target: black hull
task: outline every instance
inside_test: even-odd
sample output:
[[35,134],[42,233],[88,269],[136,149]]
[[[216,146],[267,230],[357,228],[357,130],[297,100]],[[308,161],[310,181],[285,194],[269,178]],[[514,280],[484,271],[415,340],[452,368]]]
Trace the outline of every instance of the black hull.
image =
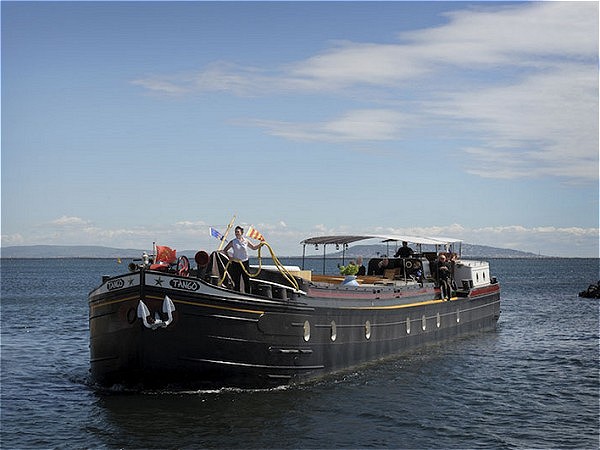
[[[200,387],[225,386],[264,388],[305,381],[400,353],[413,348],[495,328],[500,312],[500,290],[497,283],[468,291],[450,301],[443,301],[432,284],[401,289],[386,287],[370,290],[360,288],[335,291],[306,288],[308,295],[283,295],[284,300],[255,295],[243,295],[194,279],[142,271],[109,280],[90,294],[91,374],[94,381],[102,386],[115,384],[154,387],[171,385]],[[163,328],[151,329],[144,325],[137,312],[141,299],[151,312],[160,311],[166,295],[175,305],[171,323]]]

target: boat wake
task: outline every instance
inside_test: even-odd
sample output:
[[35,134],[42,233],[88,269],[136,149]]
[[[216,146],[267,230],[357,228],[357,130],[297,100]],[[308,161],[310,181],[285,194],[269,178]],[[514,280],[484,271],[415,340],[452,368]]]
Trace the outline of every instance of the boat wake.
[[287,385],[261,389],[257,388],[221,387],[190,389],[189,387],[169,386],[162,388],[152,389],[141,386],[127,386],[119,384],[115,384],[108,386],[103,386],[93,382],[88,378],[85,384],[97,392],[102,394],[113,395],[128,395],[132,394],[139,395],[177,395],[184,396],[207,395],[219,395],[229,393],[254,393],[277,392],[285,391],[294,387],[290,385]]

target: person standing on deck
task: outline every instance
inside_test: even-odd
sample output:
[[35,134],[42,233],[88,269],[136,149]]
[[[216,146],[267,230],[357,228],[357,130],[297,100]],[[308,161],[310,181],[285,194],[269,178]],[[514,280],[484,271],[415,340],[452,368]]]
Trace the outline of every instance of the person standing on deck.
[[414,252],[408,245],[407,241],[403,241],[401,246],[397,251],[394,256],[395,257],[408,258],[413,256]]
[[231,257],[233,261],[229,268],[230,273],[234,283],[235,289],[242,292],[240,278],[243,278],[244,292],[249,293],[250,291],[250,283],[248,274],[249,270],[249,263],[248,248],[255,250],[259,249],[259,245],[254,245],[243,237],[244,229],[240,226],[235,227],[235,238],[228,243],[222,251],[224,253],[229,256],[228,250],[232,249],[232,255]]
[[451,299],[452,285],[452,276],[451,265],[447,261],[446,257],[443,253],[438,256],[436,271],[436,276],[440,285],[442,292],[442,298],[449,300]]

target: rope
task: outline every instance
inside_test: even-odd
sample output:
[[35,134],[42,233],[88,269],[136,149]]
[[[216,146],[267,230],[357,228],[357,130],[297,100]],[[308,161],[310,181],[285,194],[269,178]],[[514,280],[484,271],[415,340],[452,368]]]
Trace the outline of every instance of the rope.
[[228,259],[229,260],[225,267],[223,277],[219,281],[218,286],[222,286],[223,281],[228,274],[228,269],[231,264],[235,262],[241,265],[242,269],[249,277],[254,278],[258,276],[262,269],[262,258],[261,251],[263,246],[267,247],[271,255],[271,258],[279,271],[295,290],[299,291],[299,286],[297,281],[283,265],[276,256],[271,246],[266,241],[262,241],[259,245],[258,250],[258,255],[259,267],[257,272],[253,274],[247,271],[241,260]]
[[[228,272],[227,269],[232,261],[228,261],[226,265],[223,262],[222,257],[223,259],[223,254],[218,251],[215,253],[221,264],[224,264],[224,266],[225,267],[223,277],[219,280],[218,285],[218,286],[222,286],[224,281],[227,276],[233,284],[233,280],[231,276]],[[218,269],[218,264],[217,266],[217,271]]]
[[260,253],[263,245],[269,249],[272,259],[279,271],[286,279],[295,289],[297,291],[299,290],[299,286],[297,281],[283,265],[279,260],[275,254],[271,246],[267,242],[263,241],[259,247],[258,252],[259,250],[259,268],[261,265],[261,258]]

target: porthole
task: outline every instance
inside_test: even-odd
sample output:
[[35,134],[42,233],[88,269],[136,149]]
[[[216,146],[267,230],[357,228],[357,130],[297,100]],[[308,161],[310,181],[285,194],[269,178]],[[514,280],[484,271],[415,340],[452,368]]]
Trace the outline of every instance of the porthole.
[[456,322],[459,323],[460,323],[460,312],[461,311],[457,310],[456,315]]
[[441,317],[438,311],[436,318],[436,324],[439,329],[441,325]]
[[304,339],[307,343],[310,339],[311,333],[310,324],[308,320],[307,319],[304,323],[303,329],[304,331]]
[[365,335],[366,339],[370,339],[371,335],[371,326],[370,321],[367,320],[365,323]]
[[331,321],[331,336],[330,334],[331,341],[335,341],[337,337],[337,329],[335,321]]
[[423,315],[422,318],[422,330],[425,331],[427,326],[427,320],[425,315]]
[[406,320],[406,333],[409,334],[410,334],[411,328],[411,321],[409,317],[407,317]]

